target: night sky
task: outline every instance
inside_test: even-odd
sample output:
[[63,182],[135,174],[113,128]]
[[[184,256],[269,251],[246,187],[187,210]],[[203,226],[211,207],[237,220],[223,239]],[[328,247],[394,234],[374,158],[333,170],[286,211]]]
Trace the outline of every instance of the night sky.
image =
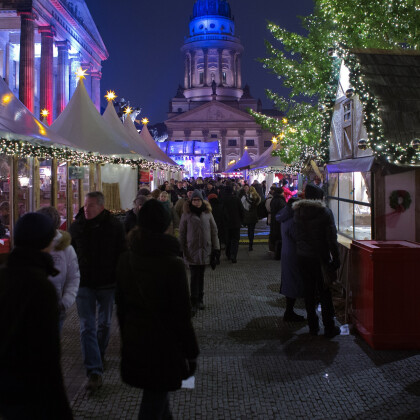
[[[154,0],[150,1],[128,0],[85,0],[88,6],[109,53],[109,58],[103,63],[101,89],[104,107],[106,102],[103,97],[108,89],[115,90],[120,100],[123,96],[133,106],[142,108],[141,116],[149,118],[151,125],[163,121],[167,118],[169,100],[175,95],[179,84],[183,85],[184,69],[183,59],[180,49],[188,32],[188,25],[195,0]],[[302,33],[298,16],[305,16],[311,13],[313,8],[313,0],[229,0],[235,22],[235,35],[239,36],[244,49],[242,60],[242,84],[249,84],[253,97],[262,99],[264,108],[272,108],[271,102],[266,98],[264,89],[268,88],[285,93],[277,76],[271,74],[255,59],[266,56],[264,40],[273,41],[272,36],[266,27],[269,20],[289,30]]]

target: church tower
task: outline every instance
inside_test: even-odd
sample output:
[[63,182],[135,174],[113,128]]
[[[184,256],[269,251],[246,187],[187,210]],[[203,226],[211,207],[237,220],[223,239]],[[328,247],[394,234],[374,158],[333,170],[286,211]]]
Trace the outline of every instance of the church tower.
[[184,167],[189,176],[211,176],[226,169],[229,163],[240,159],[246,148],[250,156],[254,158],[264,152],[271,144],[271,134],[262,129],[247,110],[261,111],[261,102],[252,97],[248,85],[242,86],[241,57],[244,49],[239,39],[235,34],[235,24],[228,0],[195,0],[189,23],[189,34],[185,38],[181,50],[184,60],[183,84],[179,86],[176,96],[170,100],[168,118],[165,122],[168,132],[168,140],[159,144],[162,150]]
[[235,35],[235,23],[231,13],[230,4],[225,0],[196,0],[193,9],[193,14],[190,19],[188,35],[181,50],[183,54],[185,66],[184,73],[184,97],[193,101],[200,101],[211,100],[212,93],[216,93],[219,100],[236,100],[241,98],[243,94],[241,75],[241,56],[243,49],[239,39]]

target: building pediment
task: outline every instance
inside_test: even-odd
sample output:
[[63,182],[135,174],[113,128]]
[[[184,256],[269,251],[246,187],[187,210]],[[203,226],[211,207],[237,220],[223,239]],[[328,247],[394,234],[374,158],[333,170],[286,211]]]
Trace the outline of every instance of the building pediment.
[[202,122],[202,121],[209,122],[233,122],[231,121],[240,122],[255,122],[254,118],[247,113],[224,104],[216,101],[212,101],[210,102],[174,117],[166,121],[167,124],[173,123]]

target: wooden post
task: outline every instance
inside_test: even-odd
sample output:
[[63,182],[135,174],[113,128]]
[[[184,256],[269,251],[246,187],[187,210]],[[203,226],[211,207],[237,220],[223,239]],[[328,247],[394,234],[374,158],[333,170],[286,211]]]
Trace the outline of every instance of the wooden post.
[[38,157],[34,157],[33,160],[33,172],[32,176],[33,180],[33,196],[34,194],[33,203],[34,207],[33,210],[35,211],[39,209],[40,207],[40,165]]
[[95,164],[91,163],[89,165],[89,192],[95,191]]
[[373,213],[373,224],[372,239],[381,241],[382,240],[386,240],[386,222],[385,213],[386,209],[385,190],[385,179],[383,175],[378,171],[376,172],[372,172],[373,194],[373,203],[372,207]]
[[416,169],[415,172],[415,198],[414,196],[415,202],[415,234],[416,242],[420,242],[420,169]]
[[51,169],[51,206],[57,208],[58,204],[58,190],[57,177],[58,163],[57,158],[52,158]]
[[101,172],[101,164],[96,164],[96,174],[97,180],[95,188],[96,191],[102,191],[102,187]]
[[18,211],[18,157],[13,155],[10,159],[10,177],[9,192],[10,210],[11,208],[10,215],[10,233],[11,247],[13,247],[14,226],[17,221],[19,216]]
[[70,179],[69,178],[69,171],[70,163],[71,162],[67,161],[66,184],[66,207],[67,221],[66,226],[67,224],[67,230],[69,230],[73,217],[73,210],[72,206],[73,202],[73,194],[72,183]]

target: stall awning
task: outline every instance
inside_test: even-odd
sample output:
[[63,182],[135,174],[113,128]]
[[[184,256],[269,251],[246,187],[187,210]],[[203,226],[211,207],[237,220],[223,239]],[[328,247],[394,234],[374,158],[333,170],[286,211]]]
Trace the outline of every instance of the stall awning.
[[330,173],[338,173],[361,172],[369,172],[371,169],[374,162],[375,158],[374,156],[365,157],[354,159],[350,159],[327,163],[327,171]]

